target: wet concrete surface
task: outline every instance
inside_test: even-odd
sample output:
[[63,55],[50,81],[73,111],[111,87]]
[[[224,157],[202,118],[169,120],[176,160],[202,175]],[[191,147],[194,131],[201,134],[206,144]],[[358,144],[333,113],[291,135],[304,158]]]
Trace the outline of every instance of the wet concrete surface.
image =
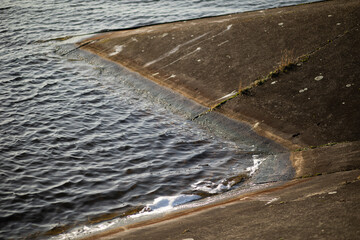
[[240,196],[227,203],[220,204],[188,215],[167,216],[166,220],[146,226],[129,226],[118,231],[109,232],[93,236],[85,239],[175,239],[183,240],[188,239],[305,239],[358,239],[360,232],[359,224],[360,216],[360,206],[358,190],[360,186],[360,170],[353,170],[304,179],[298,179],[280,187]]

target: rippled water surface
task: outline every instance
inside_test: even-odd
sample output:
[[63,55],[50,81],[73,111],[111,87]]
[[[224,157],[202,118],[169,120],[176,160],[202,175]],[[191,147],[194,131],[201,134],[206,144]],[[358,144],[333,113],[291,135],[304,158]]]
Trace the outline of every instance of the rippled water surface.
[[35,0],[29,1],[17,1],[1,0],[0,9],[0,182],[0,239],[28,237],[35,238],[35,233],[83,223],[105,214],[122,213],[134,207],[143,206],[160,196],[175,196],[181,194],[195,194],[201,191],[215,191],[225,179],[244,172],[260,157],[253,152],[257,147],[240,147],[213,136],[190,121],[170,112],[159,104],[148,100],[128,85],[125,78],[104,73],[97,66],[81,61],[74,61],[59,54],[56,50],[64,43],[46,40],[67,36],[87,34],[110,29],[115,29],[173,21],[301,3],[309,1],[241,1],[235,0],[227,1],[169,1],[117,1],[113,0],[93,1],[78,0],[56,1]]

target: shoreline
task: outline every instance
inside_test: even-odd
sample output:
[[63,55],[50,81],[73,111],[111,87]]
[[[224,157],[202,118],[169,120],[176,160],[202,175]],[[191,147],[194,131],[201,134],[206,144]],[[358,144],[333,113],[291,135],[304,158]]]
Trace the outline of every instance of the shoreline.
[[[358,67],[360,52],[359,14],[360,2],[333,0],[302,5],[271,9],[143,27],[135,29],[101,34],[78,43],[81,48],[116,63],[184,96],[208,108],[199,118],[216,113],[246,123],[260,135],[279,143],[291,152],[290,160],[296,172],[294,181],[301,185],[317,186],[318,179],[332,179],[335,175],[356,185],[359,184],[358,170],[360,166],[360,131],[357,125],[360,116],[359,105],[360,101],[359,92],[360,87],[358,77],[360,71]],[[324,188],[343,189],[345,198],[349,192],[349,186],[337,183],[323,180],[318,188],[303,190],[306,197],[301,201],[313,203],[313,196],[327,193]],[[197,214],[184,214],[199,226]],[[291,193],[293,187],[284,189],[274,189],[275,192]],[[134,230],[122,232],[131,240]],[[242,196],[231,204],[241,204]],[[161,233],[171,237],[171,229]],[[313,195],[309,190],[323,193]],[[252,200],[252,204],[257,204],[259,200]],[[307,177],[307,181],[300,180],[303,177]],[[327,210],[323,209],[323,214],[327,215]],[[260,191],[259,195],[269,194]],[[212,222],[213,226],[219,223]],[[111,236],[116,230],[111,231]]]
[[[288,78],[309,65],[318,64],[318,62],[310,63],[313,59],[317,61],[315,54],[341,36],[349,35],[350,29],[357,35],[356,25],[354,16],[348,13],[350,7],[353,15],[356,1],[347,2],[347,7],[340,8],[342,1],[332,1],[331,3],[325,2],[315,3],[278,9],[273,9],[209,18],[144,27],[134,30],[101,34],[79,43],[81,45],[87,42],[81,49],[89,51],[139,74],[188,98],[202,105],[233,119],[242,121],[252,126],[259,134],[275,141],[292,151],[311,146],[321,146],[333,142],[340,143],[348,141],[357,142],[360,134],[356,124],[357,113],[349,113],[351,108],[356,109],[357,98],[351,107],[344,105],[347,116],[340,120],[346,120],[352,124],[347,131],[347,136],[342,137],[341,135],[327,137],[329,126],[325,128],[318,127],[318,123],[306,116],[305,120],[311,121],[308,125],[302,126],[293,117],[291,122],[279,122],[289,126],[281,127],[274,117],[265,115],[263,111],[255,111],[260,107],[267,112],[274,109],[258,103],[259,99],[250,97],[258,92],[262,93],[267,90],[272,94],[282,93],[281,88],[285,87],[292,90],[291,94],[302,90],[300,86],[292,86],[292,82],[282,82],[283,86],[278,86],[269,82],[280,82],[280,78]],[[287,57],[292,69],[280,71],[283,52],[290,46],[284,46],[273,54],[274,49],[264,48],[265,53],[276,55],[269,62],[259,58],[267,55],[262,52],[257,59],[261,62],[248,62],[254,58],[246,59],[246,64],[258,64],[259,71],[250,70],[250,74],[246,72],[242,75],[253,75],[243,82],[240,74],[224,80],[224,76],[228,72],[227,68],[211,76],[213,80],[209,82],[207,78],[208,72],[214,65],[221,65],[220,70],[227,63],[217,64],[217,60],[224,60],[210,55],[214,58],[206,61],[212,61],[205,65],[193,66],[194,62],[207,57],[202,55],[194,56],[201,44],[218,54],[230,58],[229,62],[233,61],[228,54],[240,54],[241,50],[233,52],[226,49],[218,49],[214,46],[213,42],[216,37],[228,34],[224,39],[230,38],[235,42],[239,37],[239,32],[230,32],[235,23],[240,24],[244,21],[257,23],[264,22],[263,18],[272,20],[265,24],[265,28],[279,27],[268,39],[278,42],[279,31],[284,32],[284,24],[274,17],[284,20],[283,12],[287,9],[286,16],[293,18],[293,8],[299,9],[297,18],[305,19],[317,15],[319,11],[324,12],[323,16],[335,23],[331,30],[323,30],[323,36],[317,36],[304,43],[305,51]],[[334,22],[328,13],[335,11],[335,6],[337,11],[351,20],[349,29],[338,24],[338,18]],[[240,95],[218,108],[213,108],[221,103],[217,99],[239,90],[239,84],[245,87],[240,88],[248,92]],[[305,34],[299,29],[292,29],[293,37],[289,40],[289,44],[298,44],[299,34]],[[208,33],[204,25],[211,29],[216,28],[207,23],[210,22],[216,25],[217,31],[211,32],[212,36],[206,40],[200,38]],[[290,102],[289,107],[295,107],[293,114],[302,115],[302,111],[305,106],[296,106],[297,102]],[[277,99],[275,95],[268,99],[262,96],[266,104],[274,104]],[[252,35],[252,29],[246,26],[241,26],[240,32]],[[257,41],[248,46],[249,50],[260,52]],[[320,82],[310,79],[316,91],[322,91]],[[275,105],[279,110],[278,118],[283,117],[291,109],[282,109]],[[245,71],[235,63],[237,67],[231,70],[239,74]],[[331,114],[330,109],[325,109],[323,116],[316,116],[321,119]],[[240,101],[247,101],[251,104],[247,108],[246,103],[242,105],[244,109],[240,109],[238,105]],[[311,7],[316,4],[324,6],[322,10],[315,10]],[[300,127],[308,127],[308,133],[300,134]],[[169,45],[168,50],[160,50],[157,46]],[[325,99],[325,103],[315,107],[326,107],[326,103],[334,99]],[[316,98],[320,95],[314,92],[308,98]],[[351,95],[357,94],[353,87],[345,90],[352,90]],[[297,166],[295,159],[300,157],[298,153],[292,163]],[[295,100],[306,101],[304,97],[299,97]],[[163,40],[170,34],[174,34],[172,38]],[[304,72],[316,76],[321,73]],[[181,42],[171,42],[180,37]],[[189,36],[183,40],[186,30]],[[116,53],[116,46],[122,49]],[[289,99],[281,99],[283,104]],[[317,111],[313,106],[309,111]],[[215,89],[207,84],[216,85]],[[169,66],[171,64],[171,69],[163,70]],[[187,72],[196,72],[189,76]],[[270,75],[277,75],[273,77],[266,79]],[[245,42],[252,40],[246,37]],[[336,75],[332,71],[327,69],[331,74]],[[145,48],[150,46],[156,46],[155,48]],[[229,45],[231,40],[225,40]],[[301,90],[290,89],[297,87]],[[310,26],[303,26],[303,28],[310,28]],[[197,32],[202,29],[203,34]],[[310,102],[305,104],[319,104]],[[351,119],[344,119],[351,115]],[[180,32],[181,36],[174,35]],[[181,63],[175,66],[181,59]],[[265,90],[264,85],[269,86]],[[334,118],[332,125],[336,123]],[[265,34],[261,31],[260,36]],[[150,62],[151,68],[147,67]],[[307,12],[312,9],[311,14]],[[301,59],[307,57],[306,61]],[[340,132],[343,129],[336,129]],[[221,38],[220,43],[224,43]],[[356,58],[351,61],[356,62]],[[172,31],[176,33],[167,33]],[[309,172],[308,174],[317,174]],[[316,139],[320,137],[324,139]]]
[[[76,234],[84,232],[82,225],[91,224],[90,234],[84,236],[100,233],[104,230],[97,229],[102,223],[109,224],[109,229],[113,228],[113,221],[116,229],[122,229],[126,226],[139,226],[143,224],[142,222],[154,222],[154,219],[165,219],[161,216],[169,214],[179,216],[183,215],[179,211],[190,208],[207,209],[206,205],[217,206],[220,202],[225,203],[240,194],[255,192],[268,188],[273,184],[278,185],[286,182],[292,179],[294,175],[294,170],[288,160],[290,155],[288,151],[280,145],[273,141],[257,134],[253,131],[252,127],[247,124],[229,118],[219,113],[214,112],[199,119],[193,120],[198,114],[207,110],[206,108],[191,100],[173,91],[167,89],[120,65],[102,58],[90,52],[80,50],[72,51],[74,45],[70,43],[63,46],[61,52],[70,52],[67,57],[73,60],[82,60],[88,62],[94,66],[106,69],[107,74],[115,74],[123,79],[123,84],[132,88],[148,101],[161,105],[171,113],[182,116],[185,121],[193,121],[199,128],[209,132],[211,136],[217,138],[221,141],[234,143],[240,151],[246,151],[249,147],[253,148],[249,153],[258,155],[262,158],[267,158],[251,177],[246,177],[240,181],[240,186],[221,193],[217,193],[209,197],[205,195],[199,200],[192,202],[188,202],[165,212],[156,212],[144,216],[134,215],[143,208],[136,207],[128,211],[111,214],[100,215],[80,225],[57,227],[45,233],[46,236],[55,236],[65,234],[61,237],[83,239]],[[130,219],[125,220],[129,215]],[[123,218],[117,222],[118,218]]]

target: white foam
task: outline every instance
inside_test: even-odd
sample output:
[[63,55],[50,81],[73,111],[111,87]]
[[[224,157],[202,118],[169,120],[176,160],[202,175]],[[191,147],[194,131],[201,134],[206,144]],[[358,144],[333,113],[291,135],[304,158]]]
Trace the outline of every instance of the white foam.
[[[178,195],[176,196],[167,196],[159,197],[154,200],[152,204],[148,204],[140,213],[134,215],[128,216],[128,219],[136,219],[140,218],[140,219],[144,216],[148,216],[152,214],[157,214],[169,211],[180,205],[196,200],[200,199],[201,197],[197,195]],[[123,218],[116,218],[111,220],[92,225],[86,225],[72,229],[71,231],[52,237],[51,240],[59,240],[74,239],[82,237],[93,234],[118,225],[119,224],[123,224],[128,220]]]
[[200,199],[201,197],[197,195],[185,195],[181,194],[183,195],[171,196],[165,196],[159,197],[154,200],[152,204],[147,204],[147,206],[139,213],[154,212],[161,212],[168,211],[172,209],[177,206],[196,200]]
[[84,236],[94,234],[103,230],[108,229],[116,224],[117,223],[116,219],[111,221],[103,222],[98,224],[90,225],[86,225],[79,227],[77,227],[68,232],[67,232],[51,237],[50,240],[59,240],[78,239],[84,237]]
[[262,163],[266,158],[259,158],[259,156],[257,155],[253,155],[253,161],[254,165],[250,167],[246,168],[246,171],[248,171],[250,176],[252,176],[259,168]]
[[110,228],[115,226],[122,225],[129,219],[134,219],[132,220],[140,219],[145,216],[149,216],[152,214],[157,214],[169,211],[180,205],[196,200],[200,199],[201,197],[197,195],[179,195],[175,196],[167,196],[159,197],[154,200],[152,204],[148,204],[140,213],[134,215],[128,216],[128,219],[123,218],[117,218],[107,221],[92,225],[86,225],[79,227],[73,229],[68,232],[52,237],[51,240],[58,240],[75,239],[90,235]]

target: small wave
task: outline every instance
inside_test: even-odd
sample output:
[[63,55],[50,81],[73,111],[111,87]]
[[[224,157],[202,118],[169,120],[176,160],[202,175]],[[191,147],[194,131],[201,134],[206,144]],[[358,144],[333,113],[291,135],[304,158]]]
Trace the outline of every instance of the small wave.
[[239,174],[235,176],[215,182],[214,182],[207,180],[201,180],[191,185],[191,186],[195,192],[200,192],[203,196],[218,194],[227,191],[231,190],[234,186],[242,182],[247,179],[248,179],[248,175],[245,173],[241,174]]
[[7,10],[12,8],[10,7],[2,7],[1,9],[0,7],[0,11],[2,11]]
[[172,209],[177,206],[202,198],[198,195],[178,195],[176,196],[165,196],[159,197],[154,200],[152,204],[147,204],[147,205],[140,213],[140,214],[148,212],[161,212],[168,211]]
[[219,183],[215,183],[210,181],[206,181],[200,180],[202,181],[199,181],[194,184],[192,184],[192,188],[196,191],[204,192],[206,193],[213,194],[217,194],[222,192],[227,191],[231,189],[231,184],[225,182],[227,181],[223,180]]

